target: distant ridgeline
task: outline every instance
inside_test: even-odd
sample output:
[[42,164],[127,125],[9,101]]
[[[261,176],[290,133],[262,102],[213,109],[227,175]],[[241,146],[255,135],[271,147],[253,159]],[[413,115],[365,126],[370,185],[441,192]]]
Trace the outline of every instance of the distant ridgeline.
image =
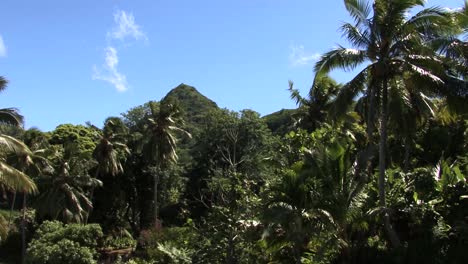
[[[199,92],[195,87],[182,83],[168,92],[168,94],[160,101],[174,100],[178,101],[182,114],[183,118],[185,121],[185,128],[193,133],[197,133],[201,125],[205,120],[204,116],[211,111],[215,111],[220,109],[216,103]],[[296,110],[292,109],[283,109],[263,117],[267,125],[273,133],[281,135],[287,132],[289,128],[293,125],[293,116]]]
[[204,117],[208,112],[219,110],[219,108],[216,103],[208,98],[202,94],[195,88],[191,86],[182,83],[176,87],[171,90],[161,101],[174,100],[178,102],[182,115],[183,119],[185,123],[184,127],[192,133],[197,133],[199,126],[203,123]]

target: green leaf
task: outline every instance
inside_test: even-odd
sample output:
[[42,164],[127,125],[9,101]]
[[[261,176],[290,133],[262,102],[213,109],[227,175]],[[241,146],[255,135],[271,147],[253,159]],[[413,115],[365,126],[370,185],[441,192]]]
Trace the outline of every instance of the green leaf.
[[413,198],[416,203],[418,202],[418,196],[417,192],[414,192],[413,194]]
[[463,182],[465,181],[465,177],[458,166],[455,166],[453,169],[453,171],[455,174],[458,182]]

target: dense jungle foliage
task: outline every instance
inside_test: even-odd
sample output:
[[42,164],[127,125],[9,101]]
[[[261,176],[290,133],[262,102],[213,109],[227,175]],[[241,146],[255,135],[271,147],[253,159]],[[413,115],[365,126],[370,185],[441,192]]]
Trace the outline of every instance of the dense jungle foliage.
[[[262,117],[252,109],[235,112],[220,108],[193,87],[182,84],[170,91],[166,97],[133,108],[119,116],[107,118],[101,127],[88,123],[83,125],[63,124],[48,132],[22,128],[23,118],[15,108],[0,109],[0,263],[351,263],[463,263],[468,245],[468,91],[467,84],[468,62],[468,3],[454,11],[436,7],[424,8],[408,18],[408,11],[425,4],[423,0],[344,0],[352,21],[342,25],[343,36],[352,48],[339,46],[322,55],[314,67],[315,76],[309,94],[302,96],[290,81],[291,98],[297,102],[297,109],[284,110]],[[327,74],[334,69],[355,70],[355,76],[346,83],[338,83]],[[0,91],[6,89],[8,80],[0,76]]]

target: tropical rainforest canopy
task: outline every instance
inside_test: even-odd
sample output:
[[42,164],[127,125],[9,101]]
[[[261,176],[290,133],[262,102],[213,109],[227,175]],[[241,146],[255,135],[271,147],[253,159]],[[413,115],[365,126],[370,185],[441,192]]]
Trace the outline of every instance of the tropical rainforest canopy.
[[[340,263],[464,263],[468,241],[468,74],[468,4],[455,11],[434,7],[425,8],[410,17],[408,11],[424,4],[424,0],[344,0],[352,20],[341,27],[345,39],[349,45],[339,46],[322,55],[316,63],[310,93],[302,96],[290,81],[290,97],[297,102],[297,109],[284,109],[263,117],[253,110],[232,111],[223,109],[189,85],[180,84],[159,101],[151,101],[105,120],[102,127],[98,124],[63,124],[48,132],[23,128],[23,118],[16,108],[0,108],[0,263]],[[345,83],[339,83],[327,75],[334,69],[354,70],[355,76]],[[0,77],[0,92],[7,88],[8,76]]]

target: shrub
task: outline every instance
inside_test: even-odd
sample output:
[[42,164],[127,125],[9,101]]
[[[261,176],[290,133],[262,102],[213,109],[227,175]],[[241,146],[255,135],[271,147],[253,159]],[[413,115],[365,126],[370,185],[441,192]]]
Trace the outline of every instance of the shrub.
[[99,241],[103,236],[101,228],[98,224],[81,225],[77,224],[70,224],[66,225],[57,221],[45,221],[38,229],[27,250],[27,263],[36,264],[74,263],[81,264],[85,264],[96,263],[97,252],[96,249]]
[[140,238],[140,243],[143,247],[146,255],[157,263],[190,263],[193,255],[196,253],[195,245],[200,242],[201,238],[193,227],[187,226],[185,227],[170,227],[161,229],[155,228],[142,231]]

